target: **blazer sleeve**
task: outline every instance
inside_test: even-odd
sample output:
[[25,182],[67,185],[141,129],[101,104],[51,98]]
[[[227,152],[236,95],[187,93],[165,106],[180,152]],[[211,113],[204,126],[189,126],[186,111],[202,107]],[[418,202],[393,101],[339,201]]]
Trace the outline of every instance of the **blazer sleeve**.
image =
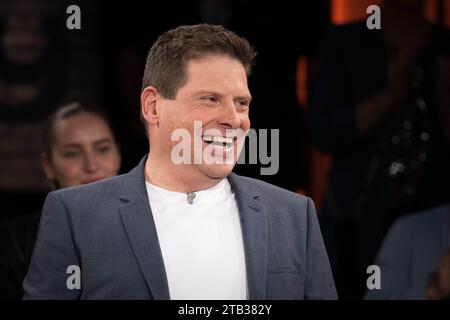
[[306,245],[307,253],[307,273],[305,287],[305,299],[310,299],[333,300],[337,299],[337,294],[331,269],[328,257],[321,234],[314,204],[312,200],[308,197],[307,206],[307,241]]
[[67,273],[69,267],[74,266],[81,267],[75,244],[71,225],[68,213],[64,204],[58,192],[50,192],[45,201],[40,221],[38,235],[28,272],[23,283],[24,295],[23,299],[78,299],[81,293],[81,289],[69,289],[67,282],[69,278],[73,273]]

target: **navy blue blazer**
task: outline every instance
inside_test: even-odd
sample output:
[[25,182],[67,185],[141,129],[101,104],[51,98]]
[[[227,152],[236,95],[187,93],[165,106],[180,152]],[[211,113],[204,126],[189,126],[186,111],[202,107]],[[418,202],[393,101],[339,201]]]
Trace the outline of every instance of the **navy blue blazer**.
[[[25,299],[170,299],[164,264],[145,184],[144,171],[146,156],[130,173],[82,186],[64,189],[49,193],[44,205],[37,240],[28,272],[23,285]],[[241,222],[247,272],[249,299],[336,299],[337,295],[328,259],[321,235],[312,199],[288,191],[258,180],[232,174],[228,178],[237,200]],[[81,289],[69,289],[66,283],[71,274],[66,272],[70,265],[80,266],[81,274]]]

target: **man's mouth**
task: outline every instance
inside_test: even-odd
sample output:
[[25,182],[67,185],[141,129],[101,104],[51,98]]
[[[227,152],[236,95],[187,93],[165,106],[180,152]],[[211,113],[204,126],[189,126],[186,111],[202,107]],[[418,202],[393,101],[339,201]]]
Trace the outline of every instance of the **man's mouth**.
[[237,138],[235,137],[211,136],[213,135],[204,135],[203,134],[202,139],[205,143],[214,145],[215,146],[223,147],[227,148],[227,149],[232,147]]

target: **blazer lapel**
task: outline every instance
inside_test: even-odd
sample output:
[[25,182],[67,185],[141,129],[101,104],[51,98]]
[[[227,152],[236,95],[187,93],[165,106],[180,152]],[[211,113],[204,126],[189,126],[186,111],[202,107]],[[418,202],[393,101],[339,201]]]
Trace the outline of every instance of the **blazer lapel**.
[[123,203],[119,208],[120,214],[128,237],[141,270],[143,274],[148,287],[154,299],[163,300],[168,300],[170,297],[165,269],[156,229],[145,186],[144,169],[145,162],[147,157],[145,157],[138,166],[129,173],[120,198]]
[[259,195],[255,192],[244,187],[238,175],[232,173],[229,177],[229,181],[234,191],[239,210],[244,246],[247,274],[249,295],[249,299],[254,300],[261,300],[266,299],[267,269],[268,234],[267,213],[264,207],[260,202]]

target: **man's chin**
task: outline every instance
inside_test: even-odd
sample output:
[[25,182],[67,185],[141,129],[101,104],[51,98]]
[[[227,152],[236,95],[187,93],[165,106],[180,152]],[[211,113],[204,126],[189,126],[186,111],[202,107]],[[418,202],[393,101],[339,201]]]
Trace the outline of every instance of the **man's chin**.
[[203,165],[202,167],[202,171],[209,177],[215,179],[222,179],[227,177],[232,171],[234,167],[234,164],[212,164],[210,165]]

